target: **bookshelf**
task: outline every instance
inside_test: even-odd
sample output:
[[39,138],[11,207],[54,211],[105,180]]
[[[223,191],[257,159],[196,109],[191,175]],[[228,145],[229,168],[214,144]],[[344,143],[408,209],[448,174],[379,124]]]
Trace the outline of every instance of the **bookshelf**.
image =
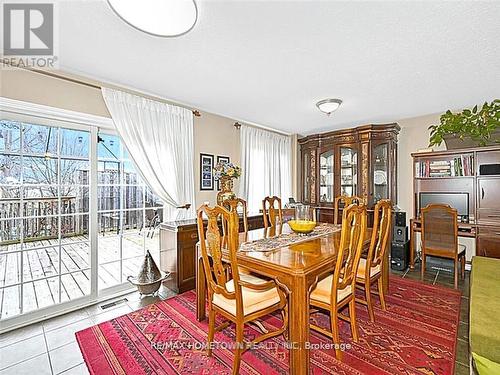
[[474,177],[476,173],[475,168],[475,160],[473,151],[465,152],[461,150],[454,151],[449,151],[418,153],[412,153],[413,160],[414,194],[414,217],[418,216],[418,198],[420,192],[468,193],[469,197],[470,219],[474,220],[474,212],[476,188]]
[[474,158],[473,154],[463,154],[455,155],[451,155],[430,156],[421,156],[423,157],[414,156],[414,176],[417,178],[438,178],[461,177],[474,177]]

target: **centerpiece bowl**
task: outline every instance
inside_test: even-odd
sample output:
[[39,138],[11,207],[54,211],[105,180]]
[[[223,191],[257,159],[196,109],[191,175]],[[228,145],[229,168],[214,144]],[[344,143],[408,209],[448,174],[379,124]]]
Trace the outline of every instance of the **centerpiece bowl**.
[[295,233],[302,234],[307,234],[312,232],[316,226],[318,224],[314,221],[308,220],[289,220],[288,223],[290,227]]

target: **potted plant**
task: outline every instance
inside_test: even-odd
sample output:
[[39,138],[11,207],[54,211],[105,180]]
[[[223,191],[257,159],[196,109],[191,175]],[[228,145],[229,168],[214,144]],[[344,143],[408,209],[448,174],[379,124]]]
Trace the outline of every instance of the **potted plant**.
[[457,113],[453,113],[449,110],[440,117],[440,124],[430,126],[430,140],[429,147],[440,144],[444,141],[448,149],[453,149],[493,145],[500,144],[500,99],[496,99],[489,103],[485,102],[480,110],[477,105],[471,109],[465,109],[461,112]]

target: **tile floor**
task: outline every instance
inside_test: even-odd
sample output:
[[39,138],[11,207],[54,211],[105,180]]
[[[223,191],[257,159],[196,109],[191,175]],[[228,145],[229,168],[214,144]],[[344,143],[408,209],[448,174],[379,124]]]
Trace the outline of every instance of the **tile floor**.
[[[127,298],[127,302],[121,303],[105,310],[101,309],[99,304],[16,330],[0,335],[0,375],[10,374],[67,375],[88,373],[75,338],[75,332],[96,324],[130,312],[173,295],[168,289],[162,287],[159,296],[141,298],[136,291],[118,299]],[[459,287],[462,292],[462,298],[459,333],[457,340],[457,353],[455,374],[460,375],[469,374],[468,339],[469,307],[468,303],[469,289],[469,274],[467,271],[465,280],[460,280]],[[424,281],[428,283],[453,287],[453,277],[451,273],[441,270],[427,268]],[[400,272],[392,272],[406,278],[420,279],[420,271],[418,263],[416,269],[412,271]]]
[[76,332],[91,326],[128,313],[150,304],[175,295],[172,291],[162,287],[158,296],[141,298],[137,292],[132,293],[113,299],[118,301],[126,297],[127,301],[104,310],[99,306],[113,301],[109,301],[92,306],[0,335],[0,375],[13,374],[20,375],[24,374],[49,375],[63,374],[65,375],[84,374],[88,373],[75,337]]

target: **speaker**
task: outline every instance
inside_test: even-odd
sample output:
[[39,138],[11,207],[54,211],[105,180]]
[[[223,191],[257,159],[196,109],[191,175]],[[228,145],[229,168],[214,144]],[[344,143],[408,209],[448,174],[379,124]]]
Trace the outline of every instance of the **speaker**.
[[406,270],[408,267],[410,255],[409,250],[409,241],[404,242],[393,242],[391,246],[391,268],[395,270],[402,271]]
[[395,226],[403,227],[406,226],[406,213],[402,211],[396,211],[395,214]]
[[395,226],[393,230],[393,241],[396,242],[407,242],[408,240],[408,227],[406,226]]

